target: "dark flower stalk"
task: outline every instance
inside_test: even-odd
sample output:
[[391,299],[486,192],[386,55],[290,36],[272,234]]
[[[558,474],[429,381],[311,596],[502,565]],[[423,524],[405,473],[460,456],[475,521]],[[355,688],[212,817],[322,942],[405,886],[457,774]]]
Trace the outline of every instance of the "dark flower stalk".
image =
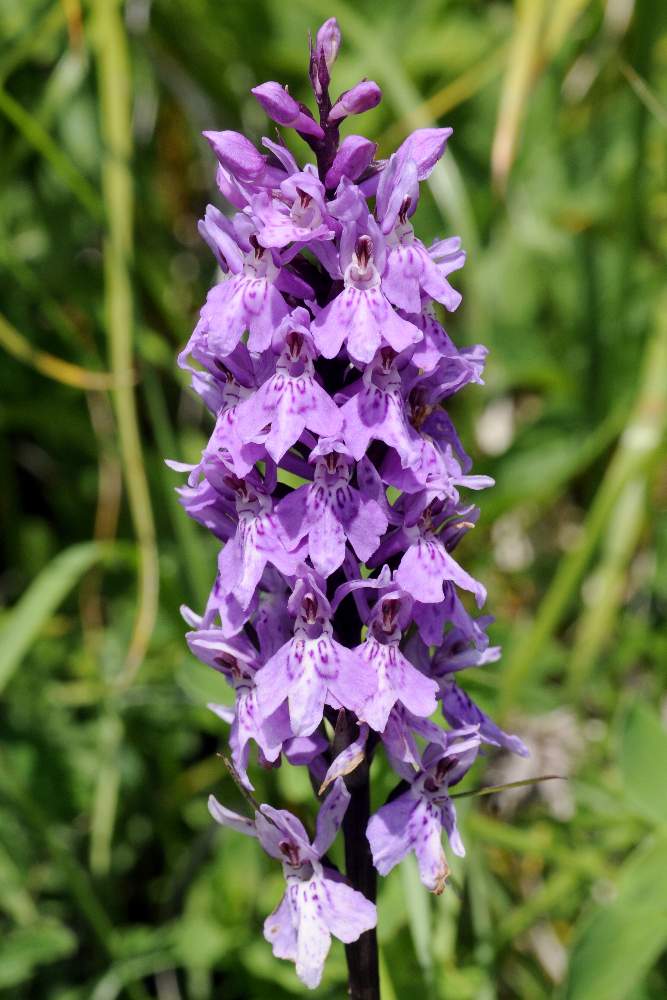
[[[235,132],[205,132],[218,161],[217,185],[235,214],[208,207],[199,228],[222,270],[179,361],[216,420],[212,435],[180,496],[186,511],[223,541],[215,582],[202,616],[185,609],[192,653],[223,675],[235,691],[235,707],[210,706],[227,724],[234,771],[250,794],[250,748],[262,767],[279,767],[282,759],[307,768],[322,800],[313,840],[293,814],[253,800],[253,819],[231,812],[211,796],[209,807],[216,822],[257,838],[265,851],[283,865],[286,893],[263,927],[276,956],[295,961],[297,974],[308,988],[318,986],[332,934],[346,944],[351,997],[368,1000],[379,996],[376,940],[376,874],[386,875],[408,852],[415,852],[422,882],[431,892],[443,892],[448,872],[441,832],[456,855],[464,853],[450,791],[469,770],[483,743],[526,754],[519,738],[505,734],[471,701],[455,679],[458,673],[499,659],[485,632],[490,617],[473,617],[461,597],[462,590],[484,605],[485,588],[465,571],[452,552],[476,521],[477,509],[459,494],[491,485],[489,478],[470,474],[471,463],[442,404],[471,381],[480,384],[486,351],[482,346],[457,349],[438,320],[439,308],[455,311],[462,298],[447,279],[466,259],[457,238],[443,239],[426,248],[411,227],[421,185],[445,151],[452,129],[419,129],[386,161],[375,159],[376,145],[361,135],[338,136],[345,119],[373,108],[382,96],[376,83],[364,80],[332,101],[330,74],[340,43],[338,24],[332,18],[319,29],[308,66],[318,116],[273,81],[252,90],[271,120],[300,134],[317,161],[301,167],[282,142],[262,139],[263,151]],[[379,748],[400,781],[387,803],[370,816],[370,766]],[[326,856],[341,825],[345,841],[345,877]],[[439,706],[448,728],[429,719]]]

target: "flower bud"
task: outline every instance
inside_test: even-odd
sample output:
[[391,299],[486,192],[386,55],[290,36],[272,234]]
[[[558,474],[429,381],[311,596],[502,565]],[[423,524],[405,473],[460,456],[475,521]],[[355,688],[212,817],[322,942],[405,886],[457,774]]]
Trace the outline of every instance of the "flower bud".
[[218,132],[214,131],[204,131],[203,135],[209,143],[222,167],[229,171],[234,177],[241,181],[254,181],[261,175],[265,168],[265,157],[257,151],[253,144],[245,136],[233,131],[227,130]]
[[339,148],[332,165],[325,178],[326,187],[330,189],[336,189],[343,175],[353,181],[360,177],[372,161],[377,149],[377,144],[362,136],[350,135],[345,138]]
[[382,97],[382,93],[378,85],[373,81],[363,80],[342,95],[333,107],[329,115],[329,119],[334,121],[342,119],[349,115],[359,114],[370,110],[378,105]]
[[302,133],[321,139],[324,134],[321,128],[313,119],[303,112],[297,101],[278,82],[270,81],[255,87],[251,91],[269,117],[280,125],[291,127]]
[[318,63],[321,55],[323,54],[327,68],[330,70],[337,56],[341,40],[341,32],[336,18],[332,17],[325,21],[319,29],[316,38],[316,46],[315,50]]

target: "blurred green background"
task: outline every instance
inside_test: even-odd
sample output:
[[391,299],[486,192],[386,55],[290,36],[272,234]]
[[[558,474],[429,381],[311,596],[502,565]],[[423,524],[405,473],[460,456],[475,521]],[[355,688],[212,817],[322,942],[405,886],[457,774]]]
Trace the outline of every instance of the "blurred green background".
[[[369,2],[178,0],[0,0],[0,462],[2,537],[0,685],[3,694],[0,775],[0,994],[52,1000],[288,998],[302,993],[291,966],[274,960],[260,924],[279,899],[282,876],[253,843],[213,828],[205,807],[209,790],[233,805],[239,800],[216,754],[226,733],[204,703],[226,698],[224,683],[187,655],[178,604],[201,608],[214,573],[215,545],[180,512],[163,458],[194,459],[210,427],[173,360],[214,277],[214,261],[197,236],[196,222],[214,191],[214,161],[200,130],[233,128],[258,138],[267,124],[247,90],[264,79],[279,79],[305,99],[306,32],[335,13],[345,35],[334,83],[341,90],[366,74],[381,83],[386,99],[363,123],[388,154],[414,126],[452,124],[456,135],[420,206],[418,222],[424,237],[461,233],[470,257],[458,283],[466,298],[447,328],[459,344],[482,341],[491,347],[486,388],[467,388],[452,413],[480,471],[497,477],[497,488],[481,496],[482,518],[462,557],[487,586],[504,659],[466,679],[469,691],[526,740],[534,754],[526,765],[500,757],[479,765],[468,786],[554,771],[568,778],[520,794],[464,799],[461,809],[468,854],[442,898],[428,897],[409,863],[383,881],[379,900],[383,998],[399,1000],[417,991],[427,1000],[564,997],[582,1000],[667,997],[667,471],[664,464],[667,372],[667,5],[661,0],[373,0]],[[309,816],[313,810],[306,778],[285,767],[258,777],[258,795]],[[344,996],[344,953],[336,943],[318,997]],[[379,801],[390,779],[376,766]]]

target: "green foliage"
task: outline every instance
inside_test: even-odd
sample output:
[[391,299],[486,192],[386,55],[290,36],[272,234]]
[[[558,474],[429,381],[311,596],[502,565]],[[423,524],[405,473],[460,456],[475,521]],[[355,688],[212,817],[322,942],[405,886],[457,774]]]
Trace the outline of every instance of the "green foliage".
[[[210,427],[173,363],[214,274],[214,262],[196,234],[196,220],[215,193],[213,159],[199,133],[204,128],[237,128],[259,138],[266,122],[247,90],[262,79],[281,79],[303,100],[306,32],[335,12],[345,34],[336,79],[343,89],[367,73],[381,83],[386,100],[367,117],[370,130],[386,154],[415,126],[453,124],[456,138],[423,198],[417,222],[427,238],[461,232],[470,256],[458,281],[466,298],[447,328],[457,342],[490,346],[486,388],[461,393],[453,415],[479,471],[497,477],[462,558],[487,583],[504,660],[465,679],[472,694],[526,739],[534,752],[528,773],[497,759],[480,764],[467,789],[556,771],[567,780],[458,801],[468,853],[439,899],[423,893],[409,864],[382,882],[379,903],[383,998],[393,1000],[419,992],[429,1000],[492,1000],[496,997],[655,1000],[667,993],[666,697],[667,525],[664,464],[667,413],[666,194],[667,6],[653,2],[415,0],[369,2],[170,0],[6,0],[0,6],[0,479],[1,562],[0,683],[4,695],[0,763],[0,996],[41,999],[279,1000],[303,994],[290,965],[276,961],[261,936],[262,920],[280,898],[281,876],[253,844],[213,828],[204,804],[208,793],[245,808],[217,755],[225,729],[204,705],[230,699],[223,680],[192,660],[183,641],[182,601],[201,611],[214,569],[216,545],[183,516],[172,491],[179,481],[162,459],[194,460]],[[315,811],[306,779],[288,766],[257,774],[257,797],[285,804],[309,822]],[[318,998],[343,996],[346,963],[336,944]],[[378,805],[392,786],[379,758],[373,769]]]

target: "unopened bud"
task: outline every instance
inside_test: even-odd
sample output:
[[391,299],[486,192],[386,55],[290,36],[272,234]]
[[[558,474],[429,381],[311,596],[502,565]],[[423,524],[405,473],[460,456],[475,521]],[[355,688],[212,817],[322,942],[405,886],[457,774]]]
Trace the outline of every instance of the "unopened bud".
[[353,181],[357,180],[364,172],[372,161],[377,149],[377,144],[362,136],[350,135],[343,140],[337,152],[331,167],[326,175],[325,182],[328,189],[335,189],[343,176]]
[[270,81],[253,88],[252,92],[266,113],[271,119],[279,124],[293,128],[298,131],[322,139],[324,134],[320,126],[302,110],[297,101],[278,82]]
[[209,143],[222,167],[240,181],[252,181],[257,179],[265,169],[265,157],[257,151],[253,144],[244,136],[237,132],[229,131],[206,131],[202,133]]
[[344,118],[349,115],[356,115],[370,110],[378,105],[382,97],[382,93],[379,87],[374,81],[364,80],[359,83],[342,95],[333,107],[329,115],[329,119],[334,121]]
[[336,18],[332,17],[325,21],[319,29],[316,38],[316,57],[318,62],[323,53],[327,69],[330,69],[336,59],[340,45],[341,39],[341,32]]

